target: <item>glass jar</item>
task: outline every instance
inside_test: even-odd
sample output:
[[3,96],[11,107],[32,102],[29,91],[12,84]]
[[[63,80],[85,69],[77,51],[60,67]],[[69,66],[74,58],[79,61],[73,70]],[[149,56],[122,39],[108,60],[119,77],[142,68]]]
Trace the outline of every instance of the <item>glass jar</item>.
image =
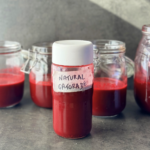
[[16,42],[8,41],[0,41],[0,108],[7,108],[12,107],[19,103],[21,100],[23,96],[24,84],[24,73],[21,72],[20,69],[23,63],[23,60],[21,54],[21,47],[20,43]]
[[[122,41],[110,40],[96,40],[93,42],[94,56],[94,86],[93,99],[93,103],[92,114],[97,116],[110,117],[115,116],[121,112],[125,108],[126,104],[126,100],[127,80],[127,76],[129,77],[133,75],[134,71],[134,65],[133,61],[129,59],[130,58],[124,56],[126,48],[125,47],[125,43],[121,42]],[[126,68],[127,65],[127,70]]]
[[88,41],[72,40],[68,40],[64,41],[60,41],[54,42],[52,50],[53,51],[52,62],[53,62],[52,67],[52,72],[53,94],[53,123],[54,131],[60,136],[67,138],[75,139],[84,137],[90,133],[92,125],[92,105],[93,83],[93,52],[92,43]]
[[150,25],[144,25],[142,28],[143,36],[141,40],[137,49],[135,60],[135,67],[134,84],[134,96],[137,103],[141,109],[150,113]]
[[[43,42],[41,43],[37,43],[32,46],[32,50],[29,50],[28,53],[28,58],[21,70],[29,75],[30,91],[31,97],[34,103],[38,106],[48,108],[52,108],[52,102],[51,83],[51,67],[52,51],[52,47],[51,49],[52,43],[47,42]],[[26,53],[27,52],[23,51],[24,57],[26,57]]]

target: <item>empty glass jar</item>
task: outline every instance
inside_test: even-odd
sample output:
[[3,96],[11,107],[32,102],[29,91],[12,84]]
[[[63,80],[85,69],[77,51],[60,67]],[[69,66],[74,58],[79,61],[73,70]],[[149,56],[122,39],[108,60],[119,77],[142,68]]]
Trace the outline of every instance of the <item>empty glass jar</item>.
[[96,40],[93,42],[94,56],[94,86],[93,99],[93,103],[92,114],[97,116],[101,116],[108,117],[115,116],[121,112],[125,108],[126,104],[126,99],[127,81],[127,77],[129,77],[133,75],[134,71],[134,62],[124,55],[126,50],[125,43],[121,42],[122,41],[110,40]]
[[16,42],[8,41],[0,41],[0,108],[5,108],[12,107],[19,103],[21,100],[23,96],[24,84],[24,73],[21,72],[20,69],[23,63],[23,60],[21,54],[21,47],[20,43]]
[[[28,58],[21,70],[24,72],[29,74],[30,91],[31,97],[34,103],[39,106],[42,107],[48,108],[52,108],[52,99],[51,86],[52,88],[51,79],[51,67],[52,51],[52,47],[51,49],[52,43],[46,42],[42,42],[44,43],[37,43],[33,45],[31,50],[28,51]],[[25,57],[26,56],[26,52],[24,51],[23,53]]]

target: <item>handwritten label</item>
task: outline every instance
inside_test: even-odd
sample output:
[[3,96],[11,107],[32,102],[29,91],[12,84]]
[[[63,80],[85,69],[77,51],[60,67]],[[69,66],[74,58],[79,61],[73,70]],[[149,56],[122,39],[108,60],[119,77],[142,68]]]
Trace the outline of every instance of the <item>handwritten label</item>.
[[91,88],[93,83],[93,74],[91,70],[89,69],[82,71],[70,71],[66,72],[54,71],[53,74],[53,88],[55,92],[72,92],[83,91]]

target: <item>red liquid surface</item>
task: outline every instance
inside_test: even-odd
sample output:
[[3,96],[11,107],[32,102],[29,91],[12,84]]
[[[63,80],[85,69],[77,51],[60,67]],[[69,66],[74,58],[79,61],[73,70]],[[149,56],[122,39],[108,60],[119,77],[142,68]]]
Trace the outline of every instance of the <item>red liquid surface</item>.
[[23,96],[24,84],[24,74],[20,72],[20,74],[19,75],[3,73],[0,74],[0,105],[1,109],[3,107],[10,107],[16,104],[18,104],[21,100]]
[[89,134],[92,126],[92,98],[93,90],[92,88],[85,91],[79,92],[66,93],[56,92],[53,91],[53,126],[55,131],[58,135],[63,137],[75,139],[77,138],[81,138]]
[[140,108],[150,113],[150,81],[147,81],[147,85],[146,82],[146,77],[143,77],[139,78],[135,77],[134,80],[134,93],[135,99]]
[[126,103],[126,91],[127,85],[124,83],[118,80],[113,79],[109,78],[95,78],[94,80],[94,84],[93,101],[92,110],[92,114],[98,116],[112,116],[116,115],[122,111],[125,107]]
[[31,97],[34,103],[39,106],[42,107],[48,108],[52,108],[52,96],[51,87],[51,83],[50,79],[49,81],[38,81],[38,82],[33,78],[30,76],[29,83],[30,81],[30,91]]

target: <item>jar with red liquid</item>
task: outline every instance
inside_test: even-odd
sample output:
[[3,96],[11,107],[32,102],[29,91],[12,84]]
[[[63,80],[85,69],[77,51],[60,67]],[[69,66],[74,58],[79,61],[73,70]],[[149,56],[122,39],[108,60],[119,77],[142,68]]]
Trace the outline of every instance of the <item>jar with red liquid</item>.
[[0,41],[0,108],[9,108],[14,106],[18,104],[21,100],[23,96],[24,84],[24,73],[21,72],[20,69],[23,63],[23,59],[21,55],[21,47],[20,43],[16,42],[8,41]]
[[53,126],[54,130],[58,135],[66,138],[75,139],[82,138],[89,134],[91,130],[92,124],[92,105],[93,83],[94,68],[93,65],[93,49],[91,41],[73,40],[65,40],[63,41],[58,41],[53,43],[52,50],[53,55],[52,58],[52,73],[53,95]]
[[134,96],[137,103],[141,109],[149,113],[150,113],[150,25],[144,25],[142,28],[143,37],[142,38],[137,49],[135,60],[135,67],[134,84]]
[[133,75],[134,69],[133,70],[134,65],[133,61],[124,55],[126,50],[125,43],[121,42],[122,41],[110,40],[96,40],[93,42],[94,58],[94,78],[93,97],[92,114],[96,116],[107,117],[112,117],[122,112],[126,105],[126,100],[127,80],[127,75],[129,77]]
[[[30,91],[31,97],[34,103],[38,106],[46,108],[52,108],[52,102],[51,83],[51,66],[52,50],[51,45],[52,47],[52,43],[46,42],[42,42],[44,43],[37,43],[33,45],[31,50],[28,51],[28,58],[21,70],[29,75]],[[24,51],[23,53],[25,57],[26,56],[26,52]]]

